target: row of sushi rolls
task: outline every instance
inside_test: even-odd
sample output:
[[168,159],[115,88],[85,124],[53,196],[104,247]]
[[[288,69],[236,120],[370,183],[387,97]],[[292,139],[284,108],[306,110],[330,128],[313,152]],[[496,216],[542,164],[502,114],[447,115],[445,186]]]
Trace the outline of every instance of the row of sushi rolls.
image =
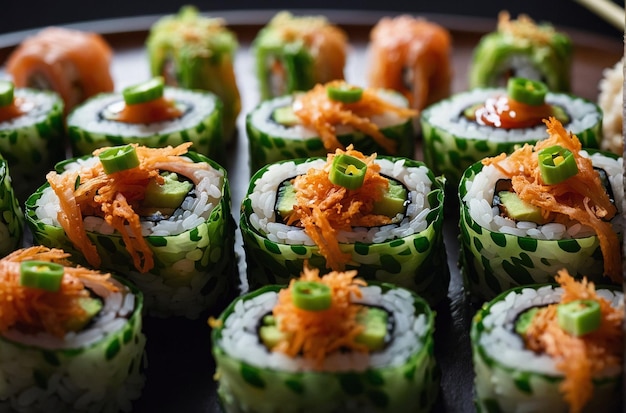
[[[110,69],[114,51],[102,35],[52,26],[24,39],[7,58],[0,97],[0,404],[14,412],[131,411],[149,376],[142,317],[204,319],[210,331],[218,398],[226,412],[431,412],[440,394],[441,369],[436,360],[434,334],[437,307],[445,303],[451,279],[443,233],[444,219],[458,219],[459,266],[465,293],[476,304],[470,332],[474,378],[473,403],[479,412],[609,412],[622,410],[623,317],[622,241],[624,224],[622,109],[623,61],[604,70],[596,102],[571,94],[574,46],[569,36],[549,24],[501,12],[493,29],[477,42],[470,65],[467,91],[451,94],[453,45],[449,30],[421,16],[384,17],[370,29],[367,86],[348,83],[343,76],[349,38],[344,30],[324,16],[278,13],[260,30],[249,47],[255,58],[259,103],[244,114],[233,66],[239,43],[228,23],[189,6],[155,21],[144,41],[152,77],[116,91]],[[247,140],[251,181],[240,206],[232,204],[225,158],[238,135]],[[242,236],[244,258],[235,252],[236,231]],[[237,132],[236,119],[245,115],[245,131]],[[239,259],[246,261],[244,277],[238,274]]]

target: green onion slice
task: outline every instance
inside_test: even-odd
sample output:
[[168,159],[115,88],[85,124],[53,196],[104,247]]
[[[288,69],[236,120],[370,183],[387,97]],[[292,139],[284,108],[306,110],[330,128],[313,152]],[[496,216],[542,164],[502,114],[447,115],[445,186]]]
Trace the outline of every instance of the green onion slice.
[[327,94],[330,99],[336,101],[344,103],[353,103],[358,102],[361,98],[363,93],[363,89],[359,87],[347,84],[342,84],[338,86],[327,86]]
[[547,87],[543,82],[517,77],[513,77],[508,79],[507,88],[508,97],[511,99],[527,105],[534,106],[544,105],[545,101],[545,97],[548,91]]
[[320,282],[308,281],[295,281],[292,290],[292,300],[294,305],[302,310],[311,311],[321,311],[330,308],[332,300],[331,290],[329,286]]
[[122,92],[123,97],[126,104],[129,105],[144,103],[158,99],[163,96],[164,88],[164,81],[163,77],[157,76],[145,82],[125,88]]
[[5,80],[0,80],[0,107],[8,106],[13,103],[14,97],[14,86],[13,82]]
[[329,175],[329,179],[333,184],[341,186],[351,190],[357,189],[361,187],[364,181],[367,169],[367,165],[359,159],[349,155],[341,154],[334,157]]
[[30,261],[23,261],[20,265],[20,284],[25,287],[37,288],[51,292],[58,292],[60,289],[64,272],[64,266],[60,264],[43,261],[32,260]]
[[557,184],[577,174],[578,172],[578,167],[574,156],[571,151],[558,145],[555,145],[539,151],[538,156],[539,166],[542,179],[546,185],[550,185]]
[[139,160],[134,146],[130,145],[126,145],[122,146],[119,146],[108,148],[98,155],[106,174],[110,174],[133,168],[139,165]]
[[597,330],[600,326],[602,317],[600,305],[596,300],[577,300],[566,303],[557,305],[557,320],[560,327],[571,335],[577,336],[581,336]]

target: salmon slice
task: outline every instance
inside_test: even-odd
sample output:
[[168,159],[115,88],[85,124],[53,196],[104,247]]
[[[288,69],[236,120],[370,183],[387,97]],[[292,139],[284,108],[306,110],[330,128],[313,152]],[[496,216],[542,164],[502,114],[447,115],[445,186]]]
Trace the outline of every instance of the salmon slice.
[[29,87],[39,89],[53,90],[60,95],[65,104],[65,112],[68,113],[74,107],[95,94],[114,91],[114,82],[110,72],[110,65],[113,52],[110,46],[99,34],[57,27],[47,27],[35,35],[27,38],[12,52],[7,61],[6,70],[12,76],[16,87]]
[[433,103],[449,96],[453,71],[451,65],[451,35],[444,27],[423,18],[415,18],[408,15],[404,15],[393,18],[383,18],[372,28],[370,35],[370,58],[369,85],[374,88],[385,88],[395,90],[403,94],[409,101],[412,108],[420,110]]

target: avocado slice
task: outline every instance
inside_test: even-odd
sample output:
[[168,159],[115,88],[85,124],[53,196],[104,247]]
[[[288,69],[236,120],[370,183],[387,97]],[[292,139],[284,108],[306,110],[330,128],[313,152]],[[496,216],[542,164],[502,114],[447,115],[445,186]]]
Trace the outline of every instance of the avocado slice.
[[278,344],[279,342],[287,337],[287,333],[284,332],[279,329],[273,316],[271,315],[266,315],[262,320],[262,325],[259,327],[258,332],[259,337],[262,343],[270,350]]
[[287,105],[289,106],[284,106],[276,108],[272,113],[271,117],[273,121],[281,125],[286,126],[293,126],[301,123],[300,118],[295,114],[291,105]]
[[296,192],[292,184],[291,180],[284,180],[279,186],[277,193],[276,201],[275,206],[275,210],[278,215],[284,223],[288,219],[289,215],[293,212],[293,208],[296,203]]
[[70,331],[79,331],[85,328],[86,325],[101,311],[103,307],[103,303],[101,299],[93,297],[79,297],[79,304],[85,312],[81,316],[71,319],[66,322],[66,328]]
[[520,335],[524,335],[528,329],[531,324],[534,317],[538,311],[540,307],[532,307],[519,314],[514,324],[514,328],[516,333]]
[[531,204],[521,199],[515,192],[507,191],[500,191],[498,194],[500,201],[500,205],[501,211],[505,213],[508,217],[517,221],[527,221],[534,222],[538,224],[543,224],[548,221],[543,217],[541,208]]
[[384,215],[392,218],[399,214],[404,214],[405,212],[407,201],[407,195],[408,191],[404,185],[395,179],[389,179],[389,186],[382,199],[374,203],[372,213],[379,215]]
[[165,179],[163,184],[158,184],[154,179],[149,182],[146,188],[144,199],[142,203],[142,209],[145,211],[151,211],[160,210],[163,212],[167,211],[170,213],[181,205],[183,201],[193,186],[192,183],[186,180],[179,180],[177,174],[167,172],[162,174]]
[[357,323],[364,326],[364,330],[360,334],[356,336],[355,341],[364,345],[371,351],[375,351],[383,348],[385,344],[385,340],[387,336],[388,314],[386,310],[376,307],[364,307],[357,315],[356,319]]

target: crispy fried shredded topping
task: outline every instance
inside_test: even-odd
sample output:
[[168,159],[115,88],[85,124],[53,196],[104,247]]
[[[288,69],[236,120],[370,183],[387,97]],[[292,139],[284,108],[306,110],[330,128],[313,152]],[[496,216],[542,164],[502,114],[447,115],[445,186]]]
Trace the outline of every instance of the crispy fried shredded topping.
[[[337,236],[339,231],[350,231],[353,226],[377,226],[391,223],[391,218],[384,215],[376,215],[372,213],[374,203],[382,198],[389,185],[389,180],[380,174],[380,166],[375,163],[376,154],[367,157],[350,145],[346,151],[337,148],[334,154],[328,154],[326,165],[320,169],[311,168],[307,173],[296,177],[293,182],[293,186],[296,192],[296,203],[292,214],[288,217],[287,225],[298,225],[304,227],[305,231],[319,248],[320,252],[326,259],[326,267],[335,270],[343,270],[351,258],[351,254],[342,252]],[[349,155],[360,159],[368,166],[363,184],[359,189],[351,190],[332,183],[329,178],[329,174],[334,157],[342,154]]]
[[[513,189],[521,199],[541,208],[545,218],[552,213],[558,214],[562,219],[573,220],[590,227],[596,232],[604,260],[604,274],[619,284],[622,280],[621,259],[618,236],[609,221],[617,212],[601,182],[598,172],[594,170],[590,159],[581,155],[581,143],[575,135],[568,133],[557,119],[551,117],[545,121],[549,137],[533,145],[526,144],[507,157],[505,154],[483,160],[483,164],[494,166],[512,180]],[[547,185],[542,182],[538,159],[538,152],[553,145],[559,145],[571,151],[575,158],[579,171],[576,175],[557,184]]]
[[304,358],[313,360],[316,366],[321,366],[326,356],[340,349],[350,349],[356,351],[367,351],[367,347],[354,341],[364,328],[356,322],[356,315],[363,306],[352,301],[362,295],[359,286],[366,285],[365,281],[355,278],[357,274],[356,270],[343,272],[334,271],[320,277],[318,269],[311,269],[305,264],[300,280],[319,282],[325,284],[331,288],[332,300],[330,308],[320,311],[309,311],[298,308],[293,304],[292,295],[292,287],[297,279],[292,279],[288,288],[283,289],[279,292],[278,301],[273,310],[273,314],[276,320],[278,328],[285,333],[283,339],[271,350],[283,352],[291,357],[301,354]]
[[[4,332],[12,328],[29,333],[45,332],[62,338],[68,331],[69,321],[84,317],[86,311],[80,304],[80,298],[89,297],[90,293],[85,287],[85,283],[101,286],[110,291],[118,291],[117,287],[109,280],[110,274],[102,273],[79,266],[73,266],[68,260],[69,254],[59,249],[51,249],[40,245],[15,251],[0,260],[0,332]],[[51,292],[41,289],[22,286],[20,282],[20,263],[29,260],[36,260],[57,263],[65,266],[61,287],[58,292]]]
[[[198,184],[198,178],[194,171],[211,169],[208,164],[199,162],[195,163],[183,157],[193,143],[187,142],[176,147],[150,148],[132,144],[135,148],[140,162],[139,166],[108,175],[104,171],[102,164],[98,162],[92,167],[84,167],[66,171],[62,174],[52,171],[47,175],[47,179],[60,201],[60,208],[57,219],[75,247],[81,251],[90,265],[97,268],[102,262],[95,246],[88,237],[83,220],[85,216],[96,215],[101,217],[121,235],[127,250],[132,257],[135,268],[141,272],[146,272],[153,268],[154,262],[152,251],[142,235],[140,217],[135,211],[140,201],[143,200],[148,182],[153,178],[161,185],[165,179],[159,174],[161,169],[177,173],[190,179],[194,184]],[[108,148],[99,148],[92,153],[96,156]]]
[[555,31],[553,27],[549,25],[537,25],[527,14],[520,14],[517,20],[510,20],[510,14],[506,11],[501,11],[498,16],[498,32],[507,33],[515,37],[532,41],[533,43],[549,45],[553,38]]
[[597,294],[593,283],[584,278],[579,283],[565,270],[560,270],[556,278],[563,289],[561,304],[581,299],[594,300],[600,303],[602,318],[600,326],[597,330],[579,337],[571,335],[559,326],[556,313],[557,303],[541,308],[535,315],[524,337],[527,347],[538,353],[545,353],[558,360],[556,367],[564,373],[566,379],[560,384],[560,389],[569,405],[572,413],[580,412],[592,396],[593,388],[592,378],[598,373],[610,368],[621,368],[623,357],[623,334],[622,327],[624,316],[624,307],[614,308],[608,301]]
[[298,95],[293,104],[294,112],[304,125],[317,131],[322,139],[324,146],[328,152],[344,148],[337,138],[336,131],[336,125],[347,125],[372,137],[388,154],[396,153],[396,142],[383,134],[375,123],[371,120],[373,116],[392,113],[402,118],[408,119],[417,115],[417,111],[397,106],[381,98],[374,89],[364,89],[361,99],[353,103],[346,103],[333,100],[328,97],[327,87],[340,87],[346,83],[340,79],[326,84],[317,84],[311,91]]

